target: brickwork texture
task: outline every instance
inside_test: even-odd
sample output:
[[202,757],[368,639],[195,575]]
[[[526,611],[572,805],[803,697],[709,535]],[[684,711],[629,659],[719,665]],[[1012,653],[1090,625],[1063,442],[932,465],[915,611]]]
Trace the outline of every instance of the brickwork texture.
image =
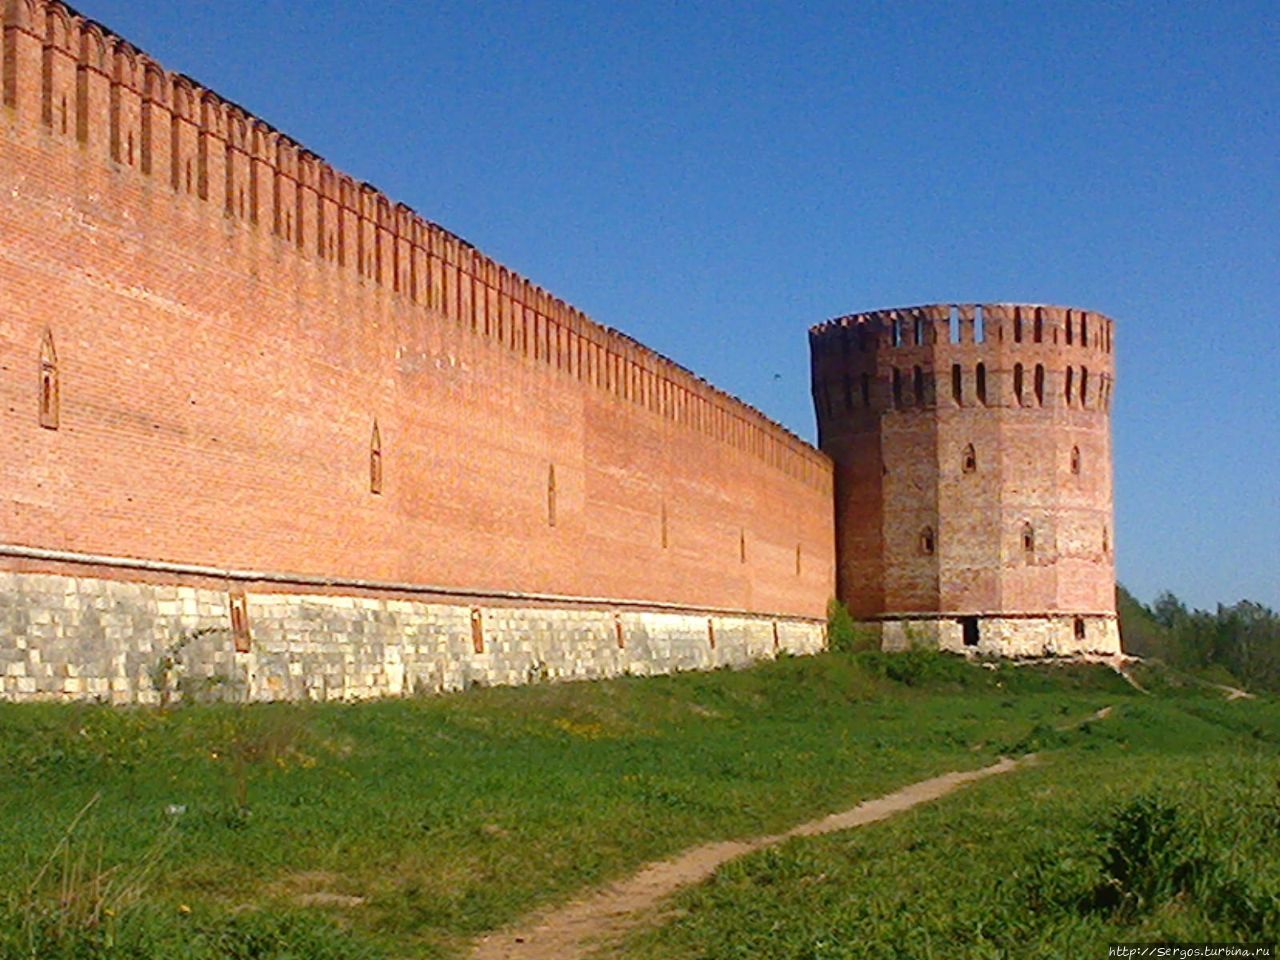
[[944,646],[1017,655],[1084,651],[1119,652],[1114,597],[1112,462],[1109,417],[1114,379],[1114,323],[1103,315],[1075,308],[1018,304],[942,304],[847,315],[810,330],[813,390],[821,447],[836,464],[835,503],[839,595],[858,619],[893,622],[884,632],[886,646],[899,646],[913,634]]

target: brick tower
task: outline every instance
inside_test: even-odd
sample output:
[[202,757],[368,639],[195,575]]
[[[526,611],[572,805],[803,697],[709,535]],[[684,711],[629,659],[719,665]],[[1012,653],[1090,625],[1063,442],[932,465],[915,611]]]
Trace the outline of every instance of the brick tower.
[[1109,416],[1114,378],[1112,320],[1087,310],[1037,305],[941,305],[856,313],[811,328],[812,383],[821,447],[835,462],[837,591],[856,619],[878,626],[887,649],[922,641],[949,649],[1011,655],[1120,651],[1114,604],[1112,461]]

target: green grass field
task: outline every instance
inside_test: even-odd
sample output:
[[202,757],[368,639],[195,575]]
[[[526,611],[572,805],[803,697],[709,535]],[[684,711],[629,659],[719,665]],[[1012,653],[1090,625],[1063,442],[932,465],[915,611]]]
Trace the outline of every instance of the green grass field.
[[[1193,695],[1144,697],[1103,668],[982,668],[933,653],[790,658],[745,671],[476,691],[454,696],[348,705],[191,706],[162,711],[63,705],[0,705],[0,958],[246,958],[392,958],[461,956],[470,938],[702,840],[769,833],[945,770],[978,767],[1005,753],[1044,750],[1045,765],[981,784],[897,820],[849,834],[785,846],[726,868],[710,885],[681,897],[682,918],[629,944],[634,957],[834,957],[874,955],[855,945],[906,931],[904,902],[931,919],[897,956],[919,956],[922,935],[938,956],[1001,956],[981,932],[1047,928],[1044,944],[1096,942],[1117,924],[1137,930],[1181,916],[1187,930],[1218,915],[1193,906],[1199,887],[1153,909],[1113,915],[1072,906],[1070,885],[1089,888],[1097,825],[1120,800],[1164,786],[1196,829],[1203,811],[1240,811],[1260,831],[1266,802],[1276,806],[1276,740],[1280,717],[1273,702],[1233,702]],[[1241,842],[1213,877],[1228,892],[1263,849]],[[1021,869],[1043,873],[1047,906],[1019,901]],[[1055,728],[1111,703],[1116,717],[1068,735]],[[1274,905],[1275,873],[1258,870],[1248,896]],[[1080,849],[1076,871],[1051,869],[1053,850]],[[1215,924],[1271,923],[1265,911]],[[988,879],[1008,875],[994,894]]]
[[1103,958],[1111,941],[1278,941],[1280,930],[1280,709],[1275,702],[1235,701],[1194,696],[1176,700],[1122,699],[1111,717],[1067,734],[1040,731],[1034,739],[1044,761],[1010,776],[989,780],[888,821],[842,834],[787,843],[727,865],[709,882],[676,898],[669,921],[634,936],[617,955],[634,960],[686,958],[812,960],[855,958]]

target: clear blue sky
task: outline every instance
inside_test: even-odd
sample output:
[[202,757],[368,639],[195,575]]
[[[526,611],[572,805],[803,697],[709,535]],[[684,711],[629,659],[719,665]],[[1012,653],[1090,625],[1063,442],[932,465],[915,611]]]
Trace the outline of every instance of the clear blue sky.
[[1278,2],[779,3],[341,2],[334,0],[76,0],[78,6],[175,68],[247,107],[355,176],[368,180],[609,325],[622,328],[813,440],[805,330],[811,323],[854,310],[937,301],[1029,301],[1088,306],[1118,320],[1118,380],[1114,412],[1119,578],[1146,601],[1166,586],[1197,606],[1249,597],[1280,608],[1280,40]]

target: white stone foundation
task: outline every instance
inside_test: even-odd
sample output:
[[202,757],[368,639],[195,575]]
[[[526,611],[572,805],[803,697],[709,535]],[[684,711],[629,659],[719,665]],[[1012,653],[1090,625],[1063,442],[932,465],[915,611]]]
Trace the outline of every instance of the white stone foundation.
[[0,700],[95,699],[120,704],[187,698],[239,700],[343,700],[460,690],[473,686],[655,674],[743,665],[785,653],[812,654],[825,647],[825,624],[808,620],[572,605],[425,602],[411,599],[247,591],[248,652],[237,652],[227,590],[37,573],[0,572]]
[[[1118,624],[1115,615],[1093,614],[1054,614],[1042,616],[1016,616],[981,615],[977,616],[889,618],[863,624],[879,633],[882,650],[899,651],[918,646],[934,647],[954,653],[1008,657],[1048,657],[1086,654],[1115,655],[1121,652]],[[965,619],[976,621],[977,643],[966,643]],[[971,625],[969,639],[974,639]]]

